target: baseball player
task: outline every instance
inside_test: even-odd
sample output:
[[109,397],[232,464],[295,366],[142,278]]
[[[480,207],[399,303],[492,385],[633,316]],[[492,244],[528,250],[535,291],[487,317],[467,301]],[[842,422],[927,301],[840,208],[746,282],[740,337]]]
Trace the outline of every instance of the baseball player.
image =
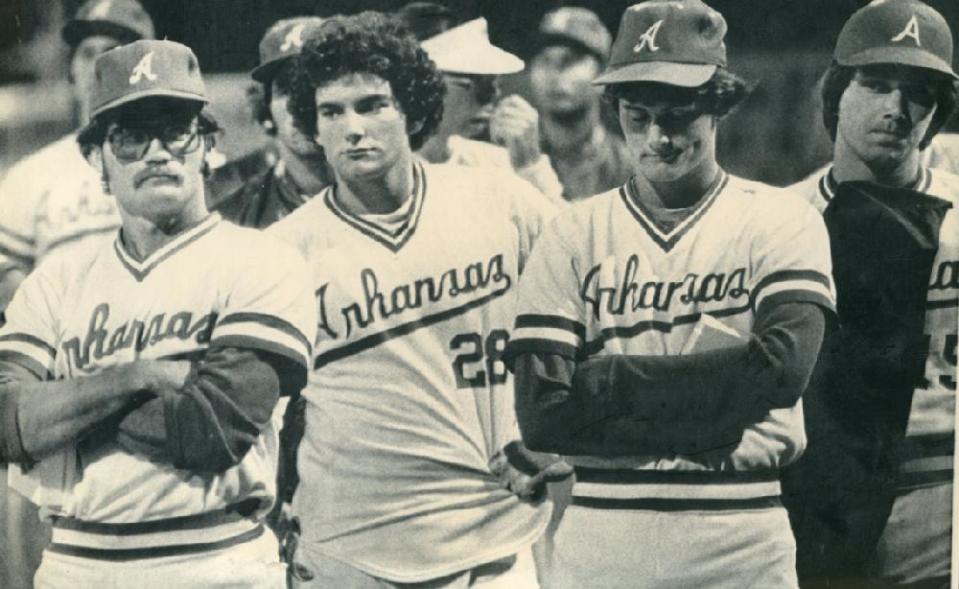
[[550,158],[563,186],[563,197],[568,200],[577,200],[620,186],[632,175],[631,159],[625,144],[619,136],[608,132],[601,118],[601,90],[590,83],[603,69],[611,44],[611,34],[593,11],[582,7],[562,7],[546,14],[540,22],[535,44],[535,52],[529,62],[528,75],[533,102],[540,114],[540,132],[543,151]]
[[216,124],[201,108],[208,101],[196,58],[188,47],[170,41],[139,41],[107,51],[96,62],[90,121],[77,138],[117,203],[122,224],[112,243],[89,242],[71,252],[54,252],[25,279],[8,308],[7,323],[0,332],[0,412],[4,425],[0,439],[0,460],[11,465],[10,485],[38,505],[54,530],[35,579],[36,587],[157,587],[186,586],[285,587],[285,567],[278,561],[276,540],[260,522],[274,501],[277,442],[273,414],[278,395],[294,392],[304,385],[315,325],[315,309],[303,261],[291,248],[254,230],[235,227],[205,209],[202,170]]
[[318,27],[323,20],[317,17],[298,17],[279,21],[269,28],[259,45],[260,63],[250,74],[262,87],[262,92],[257,93],[258,120],[268,134],[275,138],[276,154],[272,165],[246,179],[242,186],[216,203],[212,208],[225,218],[243,226],[265,227],[286,215],[330,183],[331,178],[321,151],[311,139],[301,134],[294,126],[287,107],[292,74],[291,58],[299,52],[311,29]]
[[[532,106],[517,95],[499,97],[498,76],[522,71],[524,63],[520,58],[492,44],[488,36],[486,19],[478,18],[450,28],[423,40],[422,47],[442,72],[446,90],[441,120],[436,131],[417,152],[429,162],[491,167],[512,171],[532,184],[558,204],[562,203],[562,186],[548,157],[543,155],[539,145],[538,114]],[[433,31],[427,24],[416,19],[417,11],[409,8],[422,7],[424,3],[417,2],[397,13],[415,33]],[[446,23],[440,17],[429,22],[437,24]]]
[[[115,202],[102,194],[99,178],[83,158],[77,145],[75,134],[69,134],[14,165],[0,184],[0,312],[5,307],[19,283],[38,261],[56,249],[74,247],[87,239],[107,239],[119,225]],[[81,6],[75,17],[64,26],[62,35],[70,49],[69,75],[74,98],[83,123],[89,118],[89,96],[93,83],[93,63],[99,54],[118,45],[139,39],[151,39],[154,35],[153,22],[137,0],[90,0]]]
[[824,124],[834,140],[833,162],[828,169],[794,186],[826,217],[833,245],[841,329],[833,355],[837,367],[819,387],[811,387],[807,426],[810,434],[809,455],[802,460],[806,508],[791,509],[799,543],[800,575],[811,583],[865,576],[866,586],[948,587],[950,570],[956,380],[956,343],[959,252],[959,176],[923,165],[920,150],[926,148],[954,110],[957,101],[951,32],[943,16],[919,0],[873,1],[853,14],[842,28],[822,86]]
[[329,19],[302,49],[290,105],[296,124],[306,134],[314,133],[334,172],[336,183],[266,231],[295,242],[311,264],[319,318],[316,352],[307,390],[306,431],[298,455],[299,484],[292,505],[303,531],[295,557],[298,587],[499,587],[515,589],[538,586],[529,547],[543,531],[549,517],[549,506],[539,501],[545,477],[558,468],[527,454],[517,438],[509,377],[502,362],[518,275],[551,205],[542,194],[514,176],[500,177],[472,167],[424,164],[413,153],[437,127],[444,84],[432,61],[398,22],[379,13]]
[[597,80],[615,106],[637,173],[622,186],[575,204],[555,218],[538,241],[520,282],[518,311],[506,361],[515,369],[517,418],[528,448],[561,454],[577,469],[572,500],[556,533],[551,587],[631,588],[644,587],[797,587],[794,540],[780,498],[779,469],[799,457],[805,442],[800,395],[813,368],[833,304],[828,238],[817,212],[797,196],[766,185],[731,176],[715,161],[716,122],[746,95],[745,83],[726,69],[725,18],[698,0],[642,2],[625,10],[606,70]]

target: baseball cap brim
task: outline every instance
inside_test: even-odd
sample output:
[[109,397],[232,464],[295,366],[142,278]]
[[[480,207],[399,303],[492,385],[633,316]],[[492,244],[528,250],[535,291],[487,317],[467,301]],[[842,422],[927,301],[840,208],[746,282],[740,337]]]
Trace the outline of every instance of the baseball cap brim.
[[123,42],[129,42],[143,38],[141,33],[130,28],[108,21],[96,21],[74,20],[67,23],[62,30],[62,37],[69,46],[76,46],[85,38],[102,35],[117,39]]
[[718,69],[718,65],[708,64],[691,64],[683,63],[650,61],[626,64],[618,67],[611,67],[604,73],[592,81],[593,85],[603,85],[633,82],[653,82],[685,87],[697,87],[708,81]]
[[843,66],[861,66],[879,64],[891,64],[904,65],[928,69],[948,75],[959,81],[959,77],[948,63],[927,51],[918,48],[902,47],[877,47],[865,50],[836,62]]
[[205,97],[189,92],[166,89],[153,88],[125,95],[111,102],[106,103],[91,113],[91,119],[107,111],[112,110],[130,102],[146,98],[154,97],[180,99],[204,104],[208,104],[209,100]]
[[281,67],[293,56],[291,55],[277,58],[261,64],[254,68],[250,73],[252,79],[260,83],[265,84],[271,81]]

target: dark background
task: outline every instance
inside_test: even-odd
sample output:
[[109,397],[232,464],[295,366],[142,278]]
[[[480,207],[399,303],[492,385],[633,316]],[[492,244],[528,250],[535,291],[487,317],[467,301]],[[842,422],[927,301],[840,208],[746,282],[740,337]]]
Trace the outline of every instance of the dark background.
[[[831,147],[820,122],[816,83],[827,64],[840,27],[853,11],[865,4],[865,0],[708,0],[728,21],[729,68],[757,85],[747,102],[720,124],[719,159],[733,173],[777,184],[795,182],[828,159]],[[214,104],[226,118],[228,133],[221,147],[231,158],[255,147],[262,139],[241,107],[243,91],[249,82],[245,75],[256,64],[258,40],[271,23],[280,18],[303,14],[327,15],[356,12],[363,9],[394,10],[406,2],[380,0],[140,0],[156,21],[157,35],[189,44],[197,54],[214,96]],[[71,110],[65,72],[66,50],[58,35],[64,21],[81,4],[80,0],[0,0],[0,171],[13,160],[76,125],[75,114]],[[443,0],[465,19],[480,15],[488,19],[492,41],[527,58],[537,22],[546,11],[561,5],[582,5],[594,10],[614,33],[624,8],[633,2],[615,0],[592,2],[533,0]],[[952,24],[954,37],[959,19],[959,0],[927,0]],[[527,91],[525,76],[517,75],[503,81],[505,89],[523,94]]]

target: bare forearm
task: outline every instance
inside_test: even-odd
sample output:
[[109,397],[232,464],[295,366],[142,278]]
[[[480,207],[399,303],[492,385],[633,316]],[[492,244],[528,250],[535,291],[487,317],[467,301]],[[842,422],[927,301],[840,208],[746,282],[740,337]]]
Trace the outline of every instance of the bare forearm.
[[67,380],[8,384],[5,388],[16,396],[16,418],[25,459],[39,459],[68,443],[85,437],[91,429],[135,401],[137,394],[146,394],[155,389],[165,380],[164,373],[175,367],[172,362],[140,361],[134,363],[111,367],[95,375]]

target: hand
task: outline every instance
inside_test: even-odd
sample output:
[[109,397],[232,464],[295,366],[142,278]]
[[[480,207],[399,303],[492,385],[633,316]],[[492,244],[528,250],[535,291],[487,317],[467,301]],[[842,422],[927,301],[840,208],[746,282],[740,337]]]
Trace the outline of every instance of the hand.
[[536,502],[545,498],[546,483],[564,480],[573,474],[573,468],[561,459],[558,455],[539,453],[528,450],[520,441],[513,441],[509,443],[490,460],[489,467],[491,471],[499,480],[501,486],[524,500]]
[[139,360],[130,365],[135,372],[134,378],[140,378],[143,384],[142,388],[154,392],[164,389],[180,389],[185,385],[192,368],[192,362],[185,360]]
[[490,137],[492,141],[508,150],[513,169],[517,171],[535,164],[541,156],[538,117],[538,113],[535,108],[518,95],[510,95],[499,102],[494,110],[490,119]]

